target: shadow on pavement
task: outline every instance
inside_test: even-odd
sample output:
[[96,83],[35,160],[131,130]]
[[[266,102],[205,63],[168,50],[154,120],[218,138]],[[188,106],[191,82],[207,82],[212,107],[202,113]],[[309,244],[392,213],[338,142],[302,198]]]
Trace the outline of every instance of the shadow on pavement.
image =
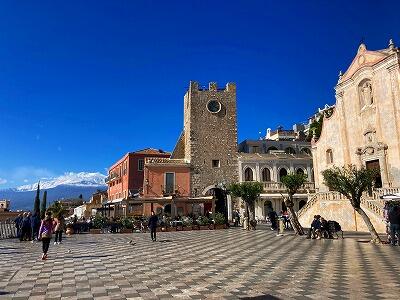
[[267,294],[265,295],[250,297],[244,297],[239,299],[244,299],[261,300],[270,300],[281,299],[274,296]]

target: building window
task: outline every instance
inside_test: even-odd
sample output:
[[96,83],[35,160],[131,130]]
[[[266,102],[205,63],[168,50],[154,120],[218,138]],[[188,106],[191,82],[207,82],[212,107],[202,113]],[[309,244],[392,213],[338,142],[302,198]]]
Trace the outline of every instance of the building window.
[[144,167],[144,159],[139,159],[138,162],[138,171],[143,171]]
[[326,152],[326,160],[327,164],[332,164],[333,162],[333,153],[332,149],[328,149]]
[[212,160],[212,167],[215,168],[219,168],[220,166],[220,160]]
[[304,175],[305,174],[303,169],[302,168],[298,168],[296,171],[297,174],[303,174]]
[[285,168],[281,168],[279,172],[279,176],[280,182],[284,176],[287,176],[287,170]]
[[164,192],[167,194],[173,194],[175,189],[174,190],[175,184],[174,185],[175,178],[174,173],[170,173],[168,172],[166,173],[165,174],[165,187]]
[[264,168],[262,171],[262,180],[263,182],[267,182],[271,181],[271,179],[270,170],[268,168]]
[[246,168],[244,173],[245,175],[245,181],[253,181],[253,173],[252,169],[248,167],[249,168]]

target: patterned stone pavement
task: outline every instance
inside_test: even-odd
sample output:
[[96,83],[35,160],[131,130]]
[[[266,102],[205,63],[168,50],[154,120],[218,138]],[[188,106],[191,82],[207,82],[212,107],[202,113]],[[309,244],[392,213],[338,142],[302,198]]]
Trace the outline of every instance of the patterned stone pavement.
[[[342,240],[308,240],[290,235],[279,237],[264,227],[257,231],[247,232],[239,229],[159,233],[157,242],[151,242],[149,234],[75,235],[66,239],[63,245],[51,245],[47,262],[40,260],[41,244],[21,243],[15,240],[0,240],[0,299],[170,299],[174,298],[191,299],[211,298],[216,299],[338,299],[342,298],[359,299],[399,299],[400,288],[399,263],[400,247],[378,246],[359,241],[356,237]],[[132,238],[135,244],[128,243]]]

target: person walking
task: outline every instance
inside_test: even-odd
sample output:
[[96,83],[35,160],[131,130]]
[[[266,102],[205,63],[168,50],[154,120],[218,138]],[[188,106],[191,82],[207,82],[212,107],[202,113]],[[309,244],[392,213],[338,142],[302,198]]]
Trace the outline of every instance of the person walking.
[[32,242],[37,239],[39,229],[40,225],[40,217],[37,213],[33,213],[33,214],[30,221],[31,224]]
[[47,211],[45,217],[46,218],[42,220],[41,225],[39,230],[38,239],[42,241],[42,248],[43,252],[42,256],[42,260],[46,260],[47,258],[47,254],[52,236],[54,227],[54,222],[51,215],[51,211]]
[[58,244],[62,244],[62,233],[64,229],[65,221],[65,220],[62,214],[60,214],[55,220],[55,240],[54,245]]
[[28,214],[26,211],[23,215],[23,218],[21,222],[21,227],[20,232],[21,230],[20,236],[20,240],[21,242],[26,240],[30,238],[28,235],[30,231],[30,218],[28,218]]
[[158,219],[157,214],[156,216],[153,210],[149,219],[148,226],[150,230],[151,234],[151,238],[154,243],[156,240],[156,231],[158,223]]
[[[390,239],[391,245],[395,245],[397,240],[397,242],[400,247],[400,240],[399,242],[400,236],[400,206],[393,206],[389,211],[388,217],[390,224]],[[396,236],[397,233],[397,238]]]
[[20,238],[21,234],[21,232],[23,216],[24,215],[20,214],[15,218],[14,223],[15,221],[15,225],[17,232],[17,238]]

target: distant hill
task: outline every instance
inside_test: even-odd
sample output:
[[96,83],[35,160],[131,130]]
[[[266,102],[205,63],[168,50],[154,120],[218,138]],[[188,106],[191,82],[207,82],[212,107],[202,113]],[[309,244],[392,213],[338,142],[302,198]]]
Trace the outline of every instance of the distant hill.
[[[44,179],[40,180],[41,199],[44,190],[47,190],[47,200],[48,204],[62,198],[77,198],[81,193],[85,201],[89,200],[92,194],[98,190],[104,190],[108,188],[104,181],[106,176],[100,173],[89,173],[85,172],[75,173],[70,172],[56,178]],[[0,190],[0,198],[11,199],[11,210],[30,210],[33,208],[33,204],[36,193],[37,184],[26,185],[15,188],[4,189]]]

